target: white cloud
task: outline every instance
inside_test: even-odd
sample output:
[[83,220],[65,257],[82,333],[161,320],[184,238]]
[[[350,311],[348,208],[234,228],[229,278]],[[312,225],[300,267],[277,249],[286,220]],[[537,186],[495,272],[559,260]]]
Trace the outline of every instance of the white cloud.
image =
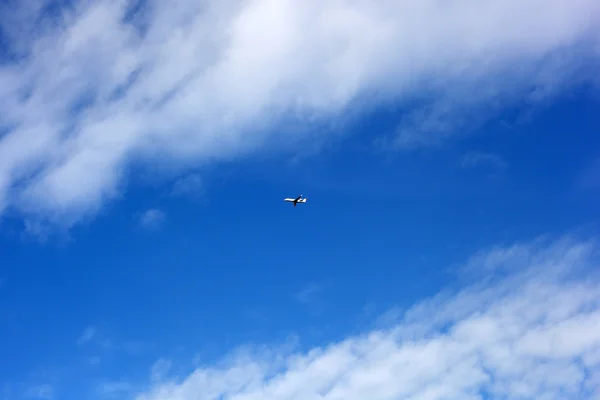
[[187,168],[227,159],[267,146],[289,146],[304,138],[315,144],[310,124],[394,101],[404,105],[407,113],[400,123],[395,143],[402,146],[436,143],[459,130],[467,131],[506,105],[524,99],[529,102],[543,101],[566,86],[594,79],[599,56],[600,4],[597,0],[492,0],[488,1],[328,0],[178,1],[175,5],[166,1],[147,0],[138,12],[124,19],[133,3],[125,0],[80,1],[55,20],[43,18],[40,26],[33,25],[45,1],[33,0],[12,3],[0,23],[16,56],[0,65],[0,129],[7,130],[0,140],[0,209],[10,207],[28,215],[67,225],[95,214],[105,202],[117,198],[126,184],[130,166],[142,166],[154,173],[177,174]]
[[150,209],[141,214],[140,220],[140,224],[145,228],[150,229],[156,229],[160,227],[164,221],[166,217],[164,213],[157,209]]
[[596,242],[580,242],[565,239],[555,242],[541,241],[512,248],[496,249],[480,254],[468,263],[478,265],[488,271],[492,268],[511,272],[501,278],[475,283],[456,293],[444,293],[416,305],[383,327],[324,346],[294,353],[279,350],[242,353],[216,365],[199,367],[187,376],[157,383],[145,393],[138,394],[136,400],[203,399],[261,400],[310,399],[334,400],[371,399],[375,400],[410,399],[535,399],[598,398],[600,394],[600,288],[598,249]]

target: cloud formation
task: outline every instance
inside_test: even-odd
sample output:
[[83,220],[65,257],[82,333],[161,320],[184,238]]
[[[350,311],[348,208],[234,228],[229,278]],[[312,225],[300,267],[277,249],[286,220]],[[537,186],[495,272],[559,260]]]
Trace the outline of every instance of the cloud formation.
[[600,262],[597,243],[563,239],[555,242],[541,241],[477,254],[467,264],[469,268],[479,265],[486,276],[495,275],[493,280],[481,280],[457,292],[445,292],[417,304],[394,321],[359,335],[320,347],[294,353],[275,350],[248,351],[228,358],[218,365],[200,367],[187,376],[155,382],[149,392],[137,394],[136,400],[207,400],[211,399],[260,400],[310,399],[337,400],[369,399],[378,400],[413,399],[535,399],[596,398],[600,395],[600,279],[597,273]]
[[4,2],[0,27],[7,44],[0,67],[0,209],[11,208],[28,215],[67,225],[95,214],[105,202],[117,198],[127,184],[128,172],[133,166],[170,174],[260,149],[283,147],[314,136],[310,124],[330,121],[394,102],[406,109],[393,142],[404,147],[435,143],[459,130],[475,126],[503,107],[518,101],[538,102],[569,85],[593,79],[599,61],[600,3],[595,0],[390,1],[244,0],[209,1],[181,0],[175,5],[165,1],[81,0],[50,9],[46,0]]

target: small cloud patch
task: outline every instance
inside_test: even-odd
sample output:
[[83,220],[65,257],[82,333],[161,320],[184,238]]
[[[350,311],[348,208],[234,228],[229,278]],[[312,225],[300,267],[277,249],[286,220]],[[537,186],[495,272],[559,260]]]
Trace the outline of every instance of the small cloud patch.
[[150,209],[141,214],[139,222],[141,226],[146,229],[153,230],[160,228],[166,219],[166,215],[162,211],[158,209]]
[[171,196],[184,197],[191,197],[196,196],[200,194],[203,188],[203,182],[200,176],[196,174],[191,174],[177,180],[174,184],[171,192]]
[[87,343],[94,338],[96,334],[96,330],[92,327],[88,327],[79,338],[76,343],[80,346],[83,345]]

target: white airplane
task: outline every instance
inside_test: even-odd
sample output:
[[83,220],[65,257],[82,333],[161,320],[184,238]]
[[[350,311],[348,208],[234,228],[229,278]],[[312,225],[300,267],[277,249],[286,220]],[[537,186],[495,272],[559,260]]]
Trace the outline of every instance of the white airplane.
[[285,198],[284,201],[288,202],[292,202],[296,208],[297,203],[306,203],[307,199],[308,198],[302,198],[302,193],[301,195],[294,199],[295,198]]

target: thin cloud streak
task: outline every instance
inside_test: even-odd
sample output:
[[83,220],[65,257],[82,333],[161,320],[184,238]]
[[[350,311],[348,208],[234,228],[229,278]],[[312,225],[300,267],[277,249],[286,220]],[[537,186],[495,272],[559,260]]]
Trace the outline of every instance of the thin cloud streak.
[[323,289],[321,285],[316,283],[311,283],[306,286],[299,291],[294,297],[299,303],[306,304],[312,303],[315,299],[320,293]]
[[[45,1],[16,2],[0,21],[13,55],[0,65],[0,210],[13,209],[27,216],[66,227],[91,217],[124,192],[131,167],[147,168],[151,173],[172,175],[260,150],[289,149],[305,140],[314,146],[318,139],[311,131],[312,124],[363,113],[391,102],[405,106],[406,112],[391,143],[405,148],[435,144],[478,125],[505,106],[523,102],[542,104],[566,87],[594,80],[599,59],[600,3],[595,0],[555,0],[433,1],[352,1],[230,0],[214,2],[183,0],[174,5],[164,1],[148,0],[133,14],[134,2],[123,0],[78,1],[55,19],[42,12]],[[32,28],[41,19],[42,27]]]
[[196,399],[276,400],[293,399],[356,400],[368,398],[373,400],[466,398],[471,399],[503,399],[540,398],[549,400],[571,398],[597,398],[600,394],[600,277],[595,272],[600,267],[599,248],[595,241],[579,242],[568,237],[554,242],[540,241],[507,248],[498,248],[477,255],[467,263],[471,267],[479,264],[486,272],[509,271],[504,277],[479,281],[457,292],[446,292],[418,304],[385,326],[304,352],[272,350],[249,351],[213,366],[205,365],[187,376],[167,379],[136,395],[136,400]]
[[96,335],[96,331],[94,327],[88,327],[77,340],[77,346],[81,346],[87,343],[93,339]]
[[490,153],[478,151],[473,151],[475,152],[470,152],[464,155],[461,160],[461,166],[466,169],[470,168],[483,167],[487,166],[503,170],[507,168],[507,162],[503,158],[498,155]]

